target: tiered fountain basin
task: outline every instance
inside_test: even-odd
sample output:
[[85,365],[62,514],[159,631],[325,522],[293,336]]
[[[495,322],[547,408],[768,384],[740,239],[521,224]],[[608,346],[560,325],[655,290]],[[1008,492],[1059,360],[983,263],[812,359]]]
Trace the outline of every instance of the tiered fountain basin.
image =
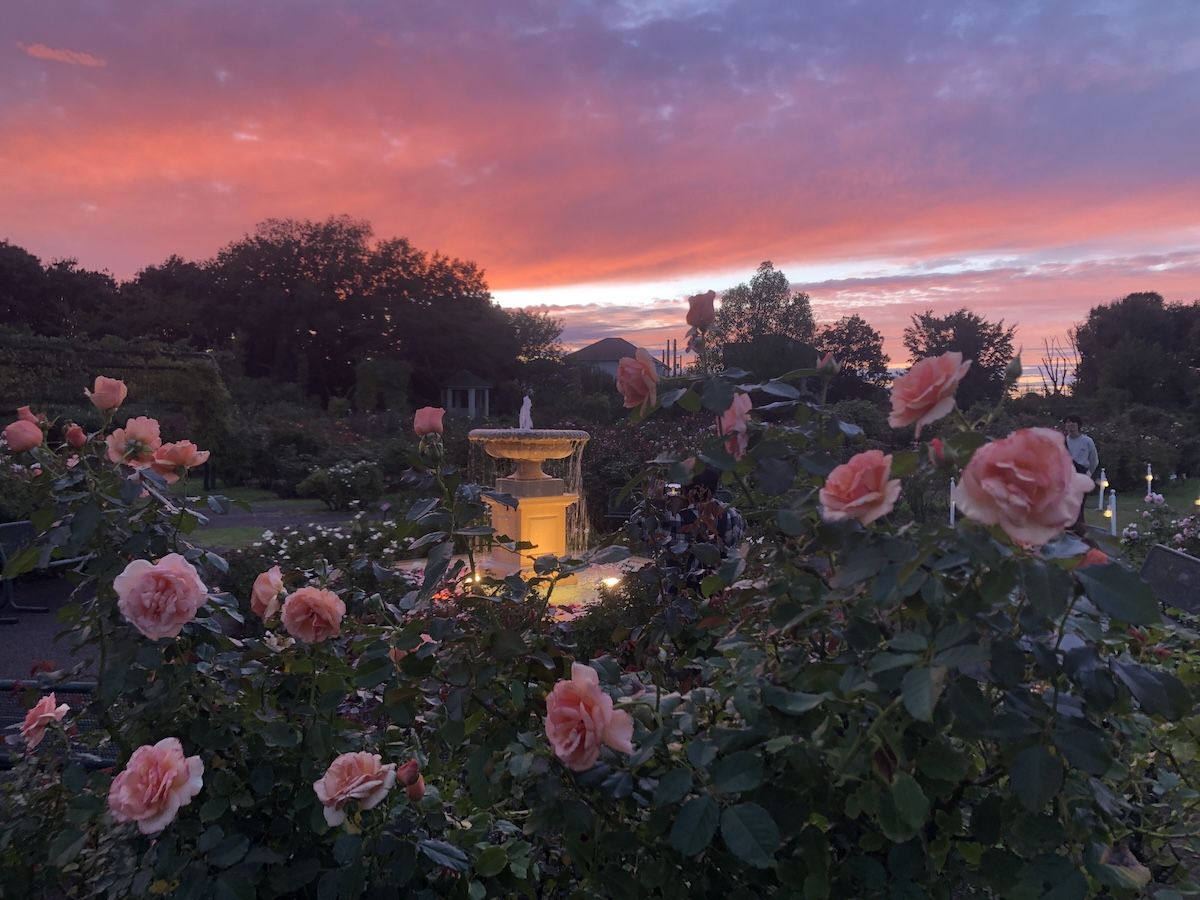
[[567,553],[567,509],[579,500],[577,493],[567,493],[564,480],[547,475],[542,469],[543,461],[568,458],[579,445],[588,441],[590,436],[587,432],[574,430],[515,429],[474,429],[468,435],[471,442],[480,444],[490,457],[514,461],[515,468],[512,474],[496,479],[497,492],[510,494],[519,501],[515,509],[485,497],[491,509],[492,525],[498,535],[505,535],[513,541],[533,543],[535,547],[520,554],[494,544],[482,566],[493,575],[512,574],[532,567],[531,557],[547,554],[562,555]]

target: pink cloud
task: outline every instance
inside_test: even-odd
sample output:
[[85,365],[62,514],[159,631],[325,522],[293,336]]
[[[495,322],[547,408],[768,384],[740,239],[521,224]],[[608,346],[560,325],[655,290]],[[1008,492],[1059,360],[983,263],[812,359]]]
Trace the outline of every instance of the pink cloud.
[[35,58],[54,61],[87,67],[107,67],[107,61],[85,52],[74,51],[63,48],[53,48],[41,43],[27,44],[18,42],[18,46],[28,55]]

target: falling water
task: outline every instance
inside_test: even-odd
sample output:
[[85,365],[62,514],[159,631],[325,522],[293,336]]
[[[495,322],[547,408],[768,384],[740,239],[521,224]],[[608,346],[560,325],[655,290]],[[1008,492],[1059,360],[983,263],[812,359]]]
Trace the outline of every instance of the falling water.
[[567,547],[570,552],[582,552],[588,548],[590,532],[585,495],[583,489],[583,472],[582,461],[587,439],[571,439],[572,452],[570,456],[562,460],[549,460],[542,466],[547,473],[564,480],[566,493],[578,496],[577,502],[568,508],[566,516]]

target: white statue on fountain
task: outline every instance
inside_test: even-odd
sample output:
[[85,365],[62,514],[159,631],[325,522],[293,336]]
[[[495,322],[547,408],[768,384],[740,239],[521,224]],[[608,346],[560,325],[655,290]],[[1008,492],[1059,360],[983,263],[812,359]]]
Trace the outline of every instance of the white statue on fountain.
[[519,414],[519,430],[532,430],[533,426],[531,412],[531,400],[529,396],[525,394]]

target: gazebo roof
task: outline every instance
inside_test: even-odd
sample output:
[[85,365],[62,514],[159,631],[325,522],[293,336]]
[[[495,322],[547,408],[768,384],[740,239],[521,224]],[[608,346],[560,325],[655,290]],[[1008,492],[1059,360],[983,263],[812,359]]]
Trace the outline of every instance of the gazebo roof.
[[464,369],[460,369],[453,374],[443,383],[443,387],[448,388],[490,388],[494,385],[469,371]]

